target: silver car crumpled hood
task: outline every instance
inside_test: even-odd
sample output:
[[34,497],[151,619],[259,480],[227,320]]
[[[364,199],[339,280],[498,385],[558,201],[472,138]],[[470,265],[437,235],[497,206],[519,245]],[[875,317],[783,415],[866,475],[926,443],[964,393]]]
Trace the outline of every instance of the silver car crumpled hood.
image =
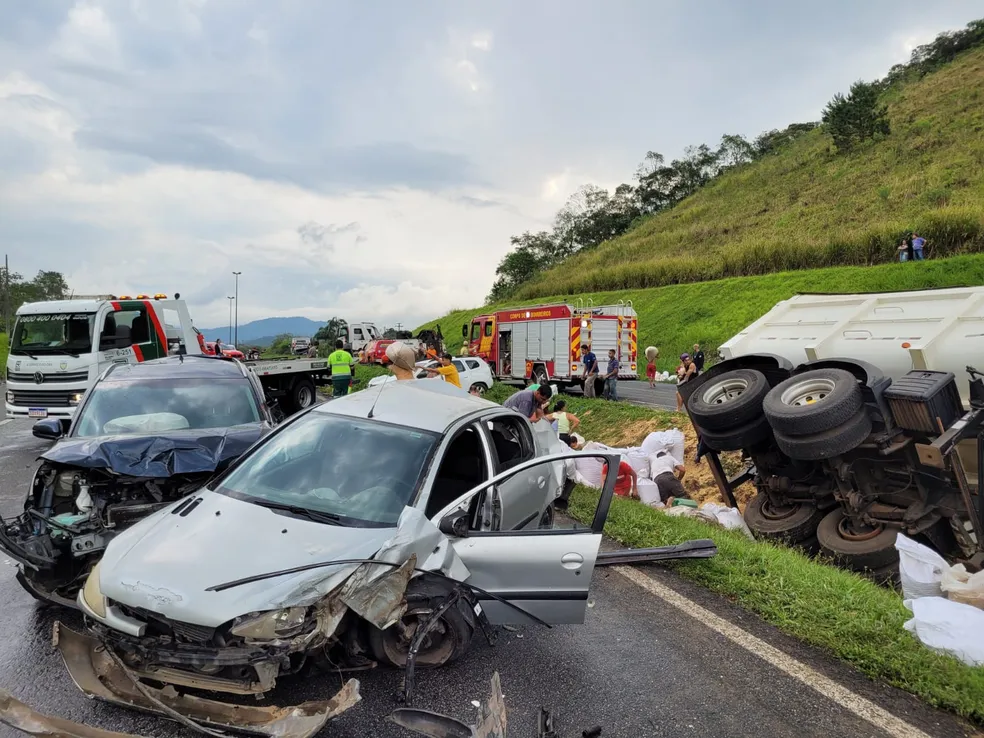
[[187,515],[172,514],[173,506],[151,515],[112,539],[99,565],[99,583],[103,596],[123,605],[148,610],[180,622],[215,627],[248,613],[315,604],[361,569],[347,590],[361,589],[394,572],[392,568],[354,564],[318,568],[241,585],[218,591],[207,591],[212,587],[245,578],[291,568],[346,559],[374,559],[402,565],[414,556],[417,568],[440,572],[460,581],[470,575],[445,536],[417,509],[405,508],[395,528],[356,528],[330,525],[287,516],[260,506],[203,489],[197,495],[202,501]]

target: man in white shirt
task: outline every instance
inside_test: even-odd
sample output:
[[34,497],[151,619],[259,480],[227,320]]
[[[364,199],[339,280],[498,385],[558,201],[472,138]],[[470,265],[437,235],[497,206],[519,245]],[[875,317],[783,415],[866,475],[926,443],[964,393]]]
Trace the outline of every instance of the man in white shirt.
[[678,497],[687,498],[688,496],[682,484],[682,480],[686,472],[685,465],[665,451],[660,450],[650,457],[650,477],[657,485],[661,500],[666,506],[672,505],[673,500]]

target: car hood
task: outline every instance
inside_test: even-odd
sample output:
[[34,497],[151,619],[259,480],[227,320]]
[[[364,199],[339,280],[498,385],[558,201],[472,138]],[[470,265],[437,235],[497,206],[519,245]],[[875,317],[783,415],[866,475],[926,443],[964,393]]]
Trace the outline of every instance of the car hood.
[[229,428],[176,431],[152,435],[122,435],[64,439],[40,456],[43,460],[80,468],[105,469],[121,475],[134,477],[165,478],[178,474],[209,473],[221,469],[240,456],[270,429],[264,422]]
[[300,519],[205,489],[196,495],[202,501],[185,515],[173,513],[179,502],[141,521],[111,540],[99,566],[99,585],[104,596],[128,606],[143,608],[178,621],[214,627],[247,613],[314,604],[355,572],[356,565],[324,567],[233,587],[220,592],[206,591],[212,587],[256,575],[307,565],[346,559],[376,559],[402,563],[414,553],[419,567],[440,570],[463,579],[468,574],[444,535],[418,511],[406,507],[398,525],[391,528],[355,528],[324,524]]

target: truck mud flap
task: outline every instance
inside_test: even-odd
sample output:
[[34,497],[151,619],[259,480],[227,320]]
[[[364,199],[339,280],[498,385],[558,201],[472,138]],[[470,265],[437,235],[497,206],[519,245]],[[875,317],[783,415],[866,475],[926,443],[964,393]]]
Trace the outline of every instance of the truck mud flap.
[[714,557],[717,553],[716,545],[712,539],[699,539],[678,544],[654,548],[632,549],[620,549],[612,551],[600,551],[597,557],[595,567],[629,564],[653,563],[663,561],[681,559],[706,558]]
[[[350,679],[335,696],[328,700],[310,701],[292,706],[276,706],[262,707],[227,703],[180,693],[171,685],[158,689],[138,681],[96,638],[76,632],[56,621],[53,633],[53,644],[60,652],[74,682],[88,698],[101,700],[118,706],[160,715],[191,727],[193,722],[203,732],[212,734],[221,729],[252,735],[282,738],[309,738],[319,732],[328,721],[361,701],[358,680]],[[62,733],[71,738],[85,738],[121,735],[112,733]]]

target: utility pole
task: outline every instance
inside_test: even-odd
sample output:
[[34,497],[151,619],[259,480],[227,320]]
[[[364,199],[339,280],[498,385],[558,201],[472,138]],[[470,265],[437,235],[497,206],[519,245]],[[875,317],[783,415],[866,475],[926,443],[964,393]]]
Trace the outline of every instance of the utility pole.
[[7,335],[9,341],[11,327],[10,324],[10,276],[8,255],[5,255],[4,290],[4,306],[5,332]]
[[232,296],[228,296],[229,304],[229,343],[235,345],[233,341],[233,303],[236,297]]
[[396,330],[399,331],[402,329],[402,323],[400,322],[399,321],[396,325]]
[[235,326],[235,332],[234,345],[238,346],[238,282],[241,271],[234,271],[233,273],[235,277],[235,290],[234,294],[235,302],[235,318],[234,322]]

